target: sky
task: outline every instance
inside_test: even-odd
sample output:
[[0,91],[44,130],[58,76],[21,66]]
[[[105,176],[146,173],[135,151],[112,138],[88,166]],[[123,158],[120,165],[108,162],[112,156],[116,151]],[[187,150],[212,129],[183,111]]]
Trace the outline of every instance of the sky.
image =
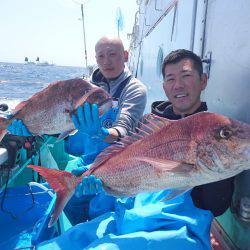
[[94,46],[98,39],[105,35],[112,36],[117,36],[116,13],[119,6],[124,18],[124,27],[119,36],[123,40],[126,50],[129,46],[129,41],[126,34],[132,32],[134,21],[134,15],[138,8],[135,0],[0,0],[0,62],[16,62],[20,63],[24,62],[24,58],[28,57],[30,61],[35,61],[39,55],[40,61],[47,61],[56,65],[75,66],[85,66],[84,47],[83,29],[80,4],[83,3],[84,11],[85,28],[88,65],[95,64]]

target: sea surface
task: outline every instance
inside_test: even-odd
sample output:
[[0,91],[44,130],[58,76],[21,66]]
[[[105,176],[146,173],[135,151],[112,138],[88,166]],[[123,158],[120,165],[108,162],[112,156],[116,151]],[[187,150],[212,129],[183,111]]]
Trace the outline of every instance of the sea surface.
[[10,110],[14,108],[18,103],[29,98],[35,93],[40,91],[44,88],[50,83],[55,81],[62,80],[70,79],[78,77],[83,77],[83,75],[86,75],[86,70],[82,67],[58,66],[42,66],[30,64],[12,63],[6,63],[0,62],[0,104],[5,103],[9,106]]

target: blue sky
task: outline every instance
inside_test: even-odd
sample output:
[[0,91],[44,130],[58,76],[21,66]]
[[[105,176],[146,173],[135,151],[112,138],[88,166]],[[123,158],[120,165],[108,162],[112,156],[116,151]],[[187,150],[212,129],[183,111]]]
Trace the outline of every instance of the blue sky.
[[[33,62],[38,55],[41,61],[45,60],[60,65],[80,66],[85,65],[84,56],[84,47],[82,26],[80,5],[76,3],[82,0],[0,0],[0,61],[5,62],[23,62],[26,55]],[[127,33],[131,33],[134,21],[134,15],[137,9],[136,0],[83,0],[85,17],[86,40],[88,55],[88,60],[89,64],[95,63],[94,52],[94,46],[96,42],[101,36],[108,35],[117,35],[116,21],[116,10],[120,6],[124,19],[124,28],[120,35],[126,48],[130,45],[127,37]]]

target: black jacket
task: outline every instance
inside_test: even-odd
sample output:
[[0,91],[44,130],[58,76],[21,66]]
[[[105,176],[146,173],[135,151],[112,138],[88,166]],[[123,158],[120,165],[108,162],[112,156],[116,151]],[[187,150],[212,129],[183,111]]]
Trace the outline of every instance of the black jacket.
[[[202,209],[209,210],[213,213],[214,216],[218,216],[222,214],[227,210],[231,203],[234,189],[234,177],[220,181],[216,182],[198,186],[193,188],[191,195],[194,203],[197,207]],[[161,101],[157,101],[152,104],[152,110],[151,112],[159,116],[167,118],[171,120],[177,120],[183,118],[179,115],[174,114],[172,106],[170,102]],[[193,113],[197,113],[203,111],[207,111],[207,106],[205,102],[202,102],[201,106]]]

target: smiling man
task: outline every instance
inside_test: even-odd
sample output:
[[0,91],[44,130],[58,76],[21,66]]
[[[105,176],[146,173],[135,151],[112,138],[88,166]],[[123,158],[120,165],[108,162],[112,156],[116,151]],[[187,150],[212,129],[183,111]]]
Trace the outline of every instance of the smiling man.
[[199,64],[194,60],[199,60],[193,54],[189,54],[195,59],[189,58],[184,58],[178,62],[171,64],[167,63],[166,59],[163,75],[164,73],[164,80],[163,87],[166,95],[168,96],[169,100],[172,104],[173,110],[175,114],[183,116],[194,113],[201,105],[200,94],[201,96],[201,91],[205,89],[207,82],[207,75],[202,73],[202,69]]
[[[207,75],[203,73],[202,63],[201,59],[197,55],[190,51],[182,49],[173,51],[165,57],[162,67],[163,83],[163,88],[169,101],[157,101],[152,104],[152,113],[169,119],[176,120],[180,119],[198,112],[207,111],[207,107],[206,103],[201,101],[201,92],[207,87]],[[191,192],[192,200],[197,207],[202,209],[209,210],[216,216],[223,214],[230,205],[234,188],[233,177],[225,180],[195,187]]]

